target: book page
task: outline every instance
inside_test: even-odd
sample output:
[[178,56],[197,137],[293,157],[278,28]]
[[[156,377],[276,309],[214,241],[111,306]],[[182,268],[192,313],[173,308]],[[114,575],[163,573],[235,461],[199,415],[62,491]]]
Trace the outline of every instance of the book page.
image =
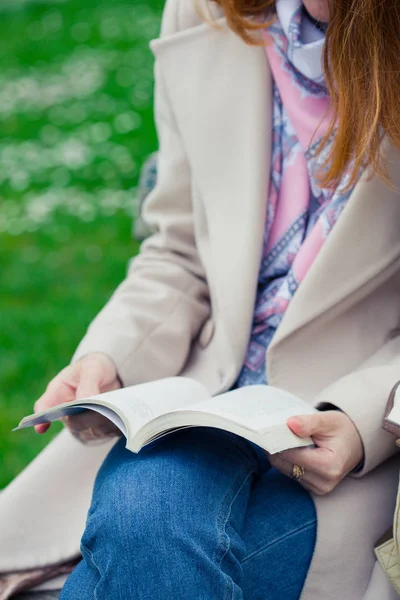
[[[158,380],[105,393],[62,405],[26,418],[22,420],[18,428],[28,427],[33,425],[58,419],[62,416],[70,414],[75,414],[84,408],[90,408],[93,404],[93,410],[102,414],[114,422],[121,430],[126,435],[134,436],[140,428],[153,419],[165,413],[197,403],[210,397],[208,390],[201,384],[195,380],[182,377],[172,377]],[[117,416],[113,417],[111,411],[115,411]],[[127,427],[122,428],[121,420]]]
[[155,381],[126,388],[111,393],[94,396],[93,400],[99,400],[107,406],[117,408],[127,417],[132,434],[153,419],[173,410],[185,408],[194,403],[200,402],[210,397],[208,390],[200,383],[192,379],[181,377],[175,377]]
[[393,407],[389,414],[387,418],[391,421],[395,423],[400,425],[400,385],[396,390],[394,398]]
[[194,406],[190,406],[189,410],[222,416],[249,429],[261,433],[272,426],[285,424],[289,417],[304,414],[311,414],[318,411],[303,400],[288,392],[266,385],[256,385],[243,387],[214,397]]
[[[51,412],[51,421],[55,421],[67,416],[77,415],[89,409],[104,416],[120,429],[120,430],[125,437],[127,433],[126,427],[123,420],[116,412],[109,408],[95,404],[83,404],[83,403],[78,406],[56,409]],[[26,417],[23,422],[16,428],[13,431],[48,422],[45,417],[41,416]]]

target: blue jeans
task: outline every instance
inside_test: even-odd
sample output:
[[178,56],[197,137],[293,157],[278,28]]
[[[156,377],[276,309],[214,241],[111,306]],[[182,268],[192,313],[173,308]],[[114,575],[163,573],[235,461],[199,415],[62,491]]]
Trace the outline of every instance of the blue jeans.
[[315,545],[316,519],[314,504],[309,494],[300,486],[271,467],[262,451],[238,436],[212,428],[191,428],[178,431],[150,444],[137,455],[125,450],[123,438],[110,452],[98,474],[81,548],[83,558],[65,584],[59,600],[243,600],[298,600],[305,580]]

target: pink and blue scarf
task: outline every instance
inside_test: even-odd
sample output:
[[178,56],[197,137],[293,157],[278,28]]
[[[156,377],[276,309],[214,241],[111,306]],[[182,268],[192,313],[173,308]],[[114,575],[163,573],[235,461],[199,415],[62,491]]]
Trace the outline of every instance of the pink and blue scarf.
[[323,134],[327,131],[329,115],[329,96],[325,86],[321,59],[323,50],[324,36],[309,20],[304,12],[301,0],[277,0],[277,19],[264,32],[269,43],[265,48],[273,79],[273,122],[270,176],[263,250],[251,336],[244,364],[236,385],[267,384],[266,361],[266,350],[282,320],[289,304],[337,221],[352,191],[344,192],[347,176],[335,190],[321,187],[317,177],[318,167],[325,158],[316,155],[316,150]]

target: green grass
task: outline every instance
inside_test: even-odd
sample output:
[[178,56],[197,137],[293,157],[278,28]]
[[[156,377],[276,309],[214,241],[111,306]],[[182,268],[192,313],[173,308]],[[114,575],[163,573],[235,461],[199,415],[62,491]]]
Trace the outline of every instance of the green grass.
[[67,363],[90,321],[105,302],[124,275],[128,259],[138,251],[138,244],[131,239],[132,217],[138,173],[144,158],[156,148],[152,108],[152,74],[153,58],[148,48],[148,40],[157,36],[163,0],[130,1],[96,0],[42,1],[0,0],[1,37],[0,44],[0,264],[0,487],[5,486],[37,453],[55,433],[38,436],[31,430],[13,433],[11,429],[32,407],[50,379]]

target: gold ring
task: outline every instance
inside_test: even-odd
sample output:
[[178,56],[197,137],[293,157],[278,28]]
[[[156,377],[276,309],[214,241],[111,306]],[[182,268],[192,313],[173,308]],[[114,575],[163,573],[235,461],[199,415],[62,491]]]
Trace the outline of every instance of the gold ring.
[[298,482],[302,479],[305,473],[304,468],[296,464],[294,464],[292,468],[292,470],[291,477]]

